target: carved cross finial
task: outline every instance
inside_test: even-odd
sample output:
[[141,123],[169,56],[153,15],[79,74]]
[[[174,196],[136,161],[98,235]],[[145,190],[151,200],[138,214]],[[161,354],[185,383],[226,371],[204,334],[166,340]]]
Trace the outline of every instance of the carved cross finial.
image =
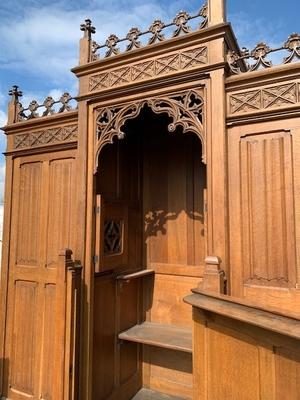
[[9,95],[13,97],[11,98],[16,101],[18,101],[19,97],[21,97],[23,95],[22,91],[20,91],[18,86],[17,85],[13,85],[11,90],[9,90]]
[[80,25],[80,30],[84,32],[84,38],[88,38],[86,39],[91,40],[91,36],[96,33],[96,29],[93,25],[92,27],[92,21],[90,19],[86,19],[85,22]]

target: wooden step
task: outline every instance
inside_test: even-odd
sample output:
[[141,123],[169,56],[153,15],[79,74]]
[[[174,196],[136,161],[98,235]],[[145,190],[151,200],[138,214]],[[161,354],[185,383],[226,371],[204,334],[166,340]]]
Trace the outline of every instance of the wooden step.
[[155,346],[176,350],[192,353],[192,332],[190,329],[186,329],[175,326],[158,324],[156,323],[145,322],[141,324],[133,326],[133,327],[119,334],[119,339]]
[[177,397],[161,393],[148,389],[142,389],[131,399],[134,400],[184,400],[181,398]]

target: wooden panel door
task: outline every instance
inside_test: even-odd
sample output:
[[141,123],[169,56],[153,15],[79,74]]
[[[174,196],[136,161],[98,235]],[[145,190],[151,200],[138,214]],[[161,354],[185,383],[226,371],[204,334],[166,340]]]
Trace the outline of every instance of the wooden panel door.
[[298,232],[300,228],[299,198],[300,170],[300,131],[291,126],[289,130],[287,124],[279,121],[275,124],[270,123],[234,128],[230,134],[229,153],[230,228],[231,288],[231,295],[245,297],[255,301],[259,304],[285,311],[293,312],[300,309],[299,275],[299,257],[300,245]]
[[[8,326],[5,351],[5,375],[8,398],[13,400],[34,399],[42,399],[49,400],[53,399],[54,385],[62,385],[63,382],[54,382],[54,360],[58,359],[55,351],[56,347],[55,328],[57,322],[56,315],[57,305],[58,281],[60,271],[57,267],[60,248],[72,247],[72,219],[74,203],[71,196],[74,189],[74,182],[75,160],[72,151],[16,158],[14,164],[13,199],[11,227],[8,304]],[[64,363],[61,355],[60,362]],[[61,368],[58,364],[55,368]]]

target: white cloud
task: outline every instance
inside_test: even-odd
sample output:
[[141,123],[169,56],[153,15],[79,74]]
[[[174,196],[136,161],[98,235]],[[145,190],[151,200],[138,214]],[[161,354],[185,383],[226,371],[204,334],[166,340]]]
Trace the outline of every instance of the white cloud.
[[45,77],[49,78],[60,85],[67,81],[68,85],[72,85],[74,79],[69,69],[78,64],[79,40],[82,34],[78,28],[85,18],[92,16],[94,25],[98,28],[96,37],[103,43],[106,37],[112,33],[124,36],[131,26],[138,26],[144,29],[150,25],[151,21],[144,16],[154,16],[167,17],[168,10],[162,8],[158,2],[152,2],[134,6],[122,7],[116,2],[109,4],[103,2],[98,8],[90,9],[87,6],[75,9],[66,8],[66,3],[61,2],[50,6],[33,7],[29,8],[22,19],[10,18],[1,21],[0,29],[1,45],[3,50],[0,56],[1,68],[12,70],[22,71],[25,77],[27,72],[40,78]]

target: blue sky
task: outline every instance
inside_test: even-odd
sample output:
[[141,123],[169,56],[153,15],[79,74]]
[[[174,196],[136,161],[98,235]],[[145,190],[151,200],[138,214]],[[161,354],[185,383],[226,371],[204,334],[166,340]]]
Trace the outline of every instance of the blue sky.
[[[33,99],[42,100],[49,94],[56,98],[65,90],[76,96],[77,83],[69,69],[77,64],[78,56],[78,41],[81,36],[79,25],[87,17],[91,18],[97,29],[96,40],[102,43],[111,32],[124,37],[131,27],[147,28],[154,19],[171,20],[179,10],[185,10],[191,13],[196,12],[203,5],[202,1],[188,0],[169,1],[165,0],[114,0],[110,1],[102,0],[2,0],[0,6],[0,127],[6,122],[7,92],[13,84],[18,84],[24,93],[23,104],[27,104]],[[259,41],[263,41],[272,46],[277,46],[284,42],[291,32],[300,32],[299,20],[300,0],[287,0],[283,3],[276,0],[227,0],[227,14],[241,46],[252,47]],[[4,171],[4,159],[0,156],[0,201],[1,203]],[[0,135],[0,152],[5,151],[5,137]]]

